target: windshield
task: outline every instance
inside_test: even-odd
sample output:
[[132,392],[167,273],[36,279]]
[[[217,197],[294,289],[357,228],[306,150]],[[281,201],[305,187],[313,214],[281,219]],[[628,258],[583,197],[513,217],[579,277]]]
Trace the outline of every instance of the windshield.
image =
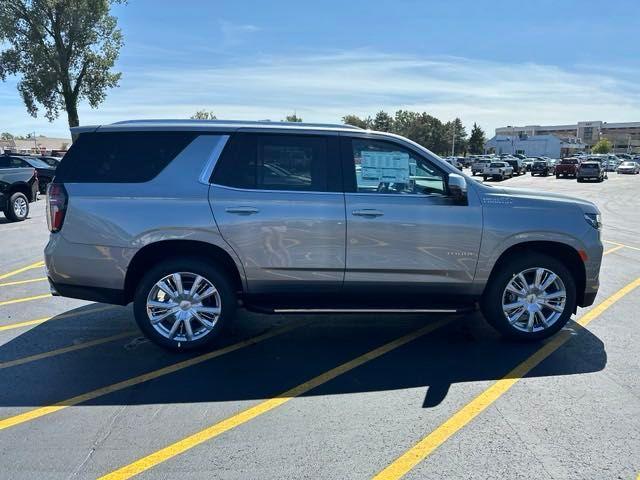
[[39,159],[33,158],[25,158],[25,162],[26,161],[32,166],[38,168],[50,168],[50,165]]
[[622,163],[622,166],[634,167],[635,165],[635,163],[633,162],[627,161]]
[[572,165],[577,164],[578,162],[578,160],[572,159],[565,159],[560,163],[567,165],[567,164]]
[[495,162],[490,164],[490,167],[503,167],[504,165],[504,164],[499,162]]

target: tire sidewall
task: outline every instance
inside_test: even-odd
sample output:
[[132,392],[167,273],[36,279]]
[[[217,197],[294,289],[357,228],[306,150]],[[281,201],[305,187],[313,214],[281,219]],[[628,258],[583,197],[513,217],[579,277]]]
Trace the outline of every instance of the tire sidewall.
[[[134,316],[139,327],[150,340],[163,347],[176,351],[184,351],[204,348],[209,346],[226,331],[235,314],[237,306],[237,297],[225,273],[213,265],[194,258],[168,260],[152,268],[143,276],[138,284],[134,297]],[[218,291],[222,306],[222,311],[213,329],[205,337],[189,342],[180,342],[163,337],[151,324],[146,311],[147,296],[157,281],[166,276],[178,272],[191,272],[202,276],[211,282]]]
[[[30,211],[28,199],[24,194],[20,192],[16,192],[10,196],[9,200],[6,206],[5,216],[10,220],[15,222],[20,221],[24,221],[28,216]],[[26,204],[26,212],[24,217],[21,217],[15,214],[14,205],[18,198],[22,198]]]
[[[493,275],[483,295],[481,303],[482,312],[489,323],[501,333],[510,338],[521,340],[538,340],[549,337],[563,328],[574,312],[577,300],[575,282],[569,270],[558,260],[553,257],[538,253],[531,253],[522,258],[512,258]],[[536,332],[523,332],[510,325],[502,310],[502,295],[509,281],[517,274],[529,268],[541,267],[550,270],[559,276],[564,284],[567,295],[565,309],[559,319],[550,327],[544,330]]]

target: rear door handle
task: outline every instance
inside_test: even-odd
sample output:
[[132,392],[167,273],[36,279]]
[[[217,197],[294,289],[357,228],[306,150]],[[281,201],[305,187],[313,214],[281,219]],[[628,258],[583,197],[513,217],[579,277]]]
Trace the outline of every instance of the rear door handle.
[[226,208],[226,212],[234,214],[243,215],[249,215],[258,213],[260,211],[257,208],[248,206],[239,206],[237,207],[230,207]]
[[352,215],[356,216],[371,217],[376,217],[384,215],[384,212],[374,209],[363,209],[359,210],[356,210],[352,211]]

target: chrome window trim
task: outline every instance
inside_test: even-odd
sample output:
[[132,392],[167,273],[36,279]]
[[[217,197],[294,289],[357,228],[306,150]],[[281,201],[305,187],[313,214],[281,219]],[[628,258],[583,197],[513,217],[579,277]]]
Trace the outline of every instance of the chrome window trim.
[[210,185],[211,176],[219,158],[231,135],[219,135],[219,139],[212,151],[199,177],[199,182],[205,185]]
[[289,194],[293,193],[298,194],[305,194],[338,195],[344,195],[344,192],[340,191],[336,192],[319,191],[301,190],[276,190],[242,188],[233,187],[212,183],[211,182],[211,186],[218,188],[241,192],[261,192],[279,194]]

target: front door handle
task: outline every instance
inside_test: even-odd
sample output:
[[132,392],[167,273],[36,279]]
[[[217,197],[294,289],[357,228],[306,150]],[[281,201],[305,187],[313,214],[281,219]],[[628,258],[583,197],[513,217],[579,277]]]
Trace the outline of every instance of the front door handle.
[[234,214],[243,215],[249,215],[258,213],[260,211],[257,208],[248,206],[239,206],[237,207],[230,207],[226,208],[226,212]]
[[372,217],[376,217],[384,215],[384,212],[374,209],[363,209],[359,210],[354,210],[351,214],[355,216]]

